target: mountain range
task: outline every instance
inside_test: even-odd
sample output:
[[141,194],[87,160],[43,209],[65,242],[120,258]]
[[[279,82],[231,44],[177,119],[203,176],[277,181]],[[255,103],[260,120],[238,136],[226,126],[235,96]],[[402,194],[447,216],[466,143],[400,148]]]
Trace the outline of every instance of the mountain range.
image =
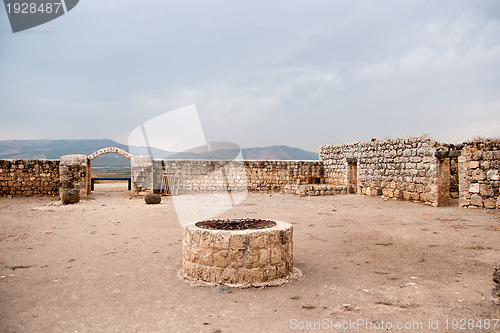
[[[102,148],[111,147],[116,147],[129,152],[129,146],[121,144],[115,141],[108,139],[101,139],[99,140],[0,140],[0,159],[17,159],[21,158],[58,159],[63,155],[76,154],[81,154],[88,155]],[[201,159],[233,159],[239,154],[240,150],[237,145],[225,143],[211,143],[210,148],[204,146],[185,152],[170,152],[155,148],[151,148],[154,158]],[[318,153],[303,150],[299,148],[294,148],[284,145],[277,146],[245,148],[241,149],[243,159],[250,160],[316,160],[319,158]],[[97,158],[93,161],[92,166],[101,167],[124,167],[130,165],[129,161],[121,155],[115,154],[105,154]],[[134,154],[148,154],[149,150],[147,147],[130,147]]]

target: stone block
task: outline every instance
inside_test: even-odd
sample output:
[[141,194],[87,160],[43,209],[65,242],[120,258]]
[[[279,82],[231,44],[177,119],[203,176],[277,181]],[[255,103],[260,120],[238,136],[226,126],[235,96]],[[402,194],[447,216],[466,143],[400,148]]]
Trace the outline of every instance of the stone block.
[[188,230],[188,234],[189,232],[191,236],[191,241],[194,246],[198,246],[200,243],[201,237],[201,233],[197,232],[195,232],[192,230]]
[[287,267],[285,262],[282,262],[276,266],[278,276],[281,278],[286,277],[288,273],[287,271]]
[[201,233],[200,231],[200,237],[199,246],[200,248],[204,248],[212,250],[212,249],[214,242],[214,238],[211,233],[205,230],[204,229]]
[[494,192],[492,186],[488,184],[480,184],[479,189],[479,194],[480,192],[481,196],[486,197],[493,196]]
[[486,179],[486,175],[484,171],[481,169],[476,169],[472,171],[472,180],[481,181]]
[[225,268],[223,271],[222,277],[225,284],[226,283],[233,284],[238,283],[238,272],[236,269],[230,268]]
[[215,266],[222,268],[228,267],[230,258],[229,251],[225,250],[218,250],[213,253],[213,261]]
[[479,161],[475,160],[473,161],[469,161],[468,166],[469,168],[474,169],[479,168],[480,164]]
[[199,274],[196,275],[200,276],[201,280],[206,281],[210,281],[211,275],[211,271],[212,267],[208,268],[205,268],[199,267]]
[[469,188],[469,193],[478,193],[480,192],[480,188],[479,183],[472,183]]
[[215,267],[210,267],[209,272],[210,275],[209,280],[214,282],[220,284],[224,283],[224,278],[223,273],[225,271],[221,268]]
[[411,198],[411,193],[407,191],[403,191],[403,196],[404,200],[410,200]]
[[251,248],[249,252],[247,253],[246,262],[246,267],[249,268],[256,268],[261,266],[259,259],[259,249],[256,248],[256,249]]
[[270,250],[270,263],[274,265],[280,263],[282,260],[282,251],[281,247],[272,247]]
[[230,258],[229,267],[234,268],[243,267],[244,265],[245,253],[242,251],[233,251],[235,252],[230,252]]
[[244,234],[233,234],[230,239],[229,244],[231,251],[245,250],[248,248],[249,242],[248,235]]
[[493,181],[498,181],[500,179],[499,170],[497,169],[491,169],[487,171],[487,178]]
[[253,248],[267,248],[268,244],[268,236],[266,233],[262,232],[255,236],[250,239],[250,246]]
[[198,262],[200,257],[199,253],[200,251],[200,249],[198,247],[194,246],[192,246],[189,251],[188,260],[192,262]]
[[472,194],[470,200],[470,205],[476,206],[479,207],[483,207],[483,200],[481,196],[477,194]]
[[264,281],[271,281],[277,278],[278,278],[278,272],[276,267],[274,266],[267,266],[263,271],[263,277]]
[[496,200],[493,198],[485,198],[487,199],[483,199],[484,208],[491,209],[495,209],[496,207]]
[[224,233],[217,233],[213,238],[213,247],[216,249],[222,250],[226,250],[229,249],[230,240],[230,236]]
[[266,265],[271,262],[270,261],[271,256],[270,253],[270,249],[268,248],[264,248],[259,250],[259,260],[261,265]]

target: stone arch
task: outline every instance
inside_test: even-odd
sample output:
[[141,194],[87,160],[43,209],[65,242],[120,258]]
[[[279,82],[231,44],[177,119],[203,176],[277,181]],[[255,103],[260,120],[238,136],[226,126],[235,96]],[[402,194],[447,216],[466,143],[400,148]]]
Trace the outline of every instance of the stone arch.
[[119,148],[115,147],[108,147],[106,148],[100,149],[96,151],[87,157],[89,161],[90,161],[99,156],[106,153],[116,153],[121,155],[129,159],[130,160],[132,156],[132,155],[125,151]]
[[87,193],[91,193],[91,161],[97,157],[103,154],[110,153],[115,153],[123,156],[130,160],[133,155],[130,154],[122,149],[115,147],[108,147],[106,148],[102,148],[87,156],[87,173],[86,171],[87,179]]

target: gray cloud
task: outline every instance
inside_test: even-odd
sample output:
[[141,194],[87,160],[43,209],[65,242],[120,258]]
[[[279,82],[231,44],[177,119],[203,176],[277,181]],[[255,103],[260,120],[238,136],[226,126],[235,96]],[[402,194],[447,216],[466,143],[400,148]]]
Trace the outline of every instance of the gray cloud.
[[[0,33],[0,110],[2,118],[0,139],[45,138],[112,138],[125,143],[129,132],[144,121],[168,111],[190,104],[196,104],[208,139],[230,141],[246,146],[285,144],[316,150],[320,144],[368,140],[372,137],[390,137],[429,134],[438,139],[449,141],[464,140],[475,135],[496,136],[500,133],[500,12],[497,1],[343,1],[249,2],[245,4],[227,1],[152,2],[85,0],[65,16],[24,33]],[[5,12],[0,11],[0,30],[9,30]]]

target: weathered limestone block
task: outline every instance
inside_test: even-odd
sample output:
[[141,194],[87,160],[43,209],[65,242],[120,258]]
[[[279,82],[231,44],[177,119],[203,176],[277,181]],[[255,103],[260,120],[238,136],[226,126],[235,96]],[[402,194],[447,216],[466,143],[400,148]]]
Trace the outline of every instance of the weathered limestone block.
[[475,161],[470,161],[468,164],[468,166],[470,169],[474,169],[479,168],[480,164],[477,160],[473,160]]
[[483,207],[483,200],[481,196],[477,194],[473,194],[472,196],[471,194],[470,205],[474,206]]
[[480,191],[480,184],[478,183],[474,183],[470,185],[469,192],[472,193],[479,193]]
[[489,209],[495,209],[496,207],[496,201],[495,199],[490,197],[491,198],[487,198],[483,199],[484,208]]
[[472,171],[472,180],[479,181],[484,180],[486,179],[486,175],[484,171],[481,169],[476,169]]
[[62,156],[60,162],[59,166],[60,182],[61,184],[60,191],[61,197],[64,192],[71,189],[75,189],[79,190],[80,198],[86,198],[88,194],[87,189],[88,162],[86,155],[77,154],[71,155]]
[[487,171],[487,178],[493,181],[497,181],[500,180],[500,177],[498,169],[491,169]]
[[484,197],[488,197],[493,196],[494,193],[493,188],[490,184],[480,184],[479,189],[479,193]]
[[135,194],[137,194],[146,191],[152,191],[154,186],[153,173],[153,160],[152,156],[144,155],[139,155],[135,156],[131,156],[131,164],[133,184],[133,190]]

